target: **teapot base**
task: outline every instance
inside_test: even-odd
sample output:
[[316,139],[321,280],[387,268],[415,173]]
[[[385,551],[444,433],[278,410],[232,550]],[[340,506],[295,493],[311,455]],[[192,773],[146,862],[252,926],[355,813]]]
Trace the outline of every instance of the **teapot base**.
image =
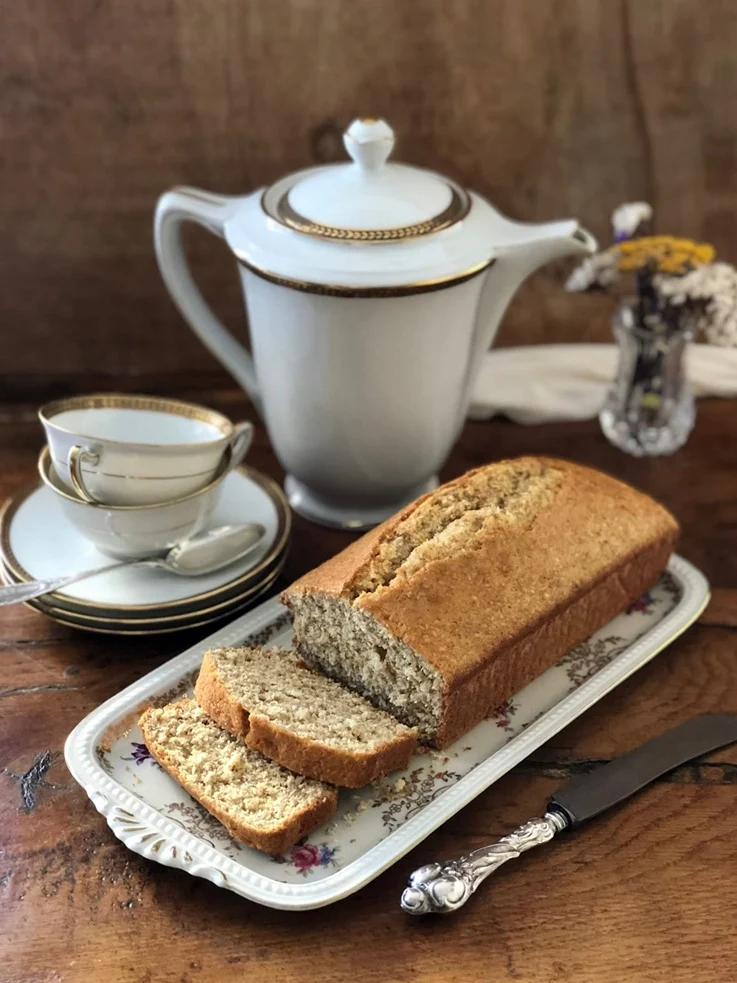
[[318,496],[307,486],[289,473],[285,478],[284,488],[291,507],[297,514],[315,523],[332,528],[357,532],[372,528],[387,519],[412,501],[424,494],[438,487],[439,479],[437,474],[419,485],[407,490],[396,502],[377,506],[354,506],[329,502],[322,496]]

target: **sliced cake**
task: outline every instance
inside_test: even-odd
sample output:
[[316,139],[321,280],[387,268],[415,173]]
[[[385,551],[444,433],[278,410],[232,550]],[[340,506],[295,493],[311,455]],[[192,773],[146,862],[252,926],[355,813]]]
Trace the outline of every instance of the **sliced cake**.
[[205,656],[195,690],[195,699],[211,718],[233,735],[243,738],[249,746],[299,774],[340,786],[359,787],[393,770],[406,767],[416,746],[417,733],[341,685],[307,668],[294,653],[286,649],[223,648],[209,651]]
[[295,645],[306,662],[356,691],[420,732],[420,738],[442,749],[482,720],[489,711],[530,682],[655,584],[667,564],[678,535],[678,524],[664,508],[646,495],[600,472],[561,460],[529,457],[495,463],[472,471],[420,499],[296,582],[281,597],[293,614]]
[[185,699],[159,709],[149,708],[140,718],[140,725],[147,748],[165,770],[226,827],[233,837],[257,849],[273,855],[281,854],[334,815],[337,805],[337,790],[331,786],[291,773],[257,752],[251,750],[216,724],[193,700]]

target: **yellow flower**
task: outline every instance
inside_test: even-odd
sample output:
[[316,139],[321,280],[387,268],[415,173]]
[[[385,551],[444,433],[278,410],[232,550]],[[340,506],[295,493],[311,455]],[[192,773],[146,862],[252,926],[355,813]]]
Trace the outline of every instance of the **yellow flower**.
[[653,271],[673,275],[683,274],[690,270],[713,261],[715,254],[714,247],[707,243],[697,243],[691,240],[669,236],[649,236],[624,241],[612,247],[616,260],[617,269],[621,272],[649,269]]

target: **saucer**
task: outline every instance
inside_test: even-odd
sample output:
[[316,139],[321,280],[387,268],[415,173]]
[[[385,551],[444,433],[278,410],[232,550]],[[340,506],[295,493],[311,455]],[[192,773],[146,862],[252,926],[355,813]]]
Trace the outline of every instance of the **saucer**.
[[[181,627],[190,627],[194,621],[204,623],[202,619],[213,621],[228,616],[235,610],[241,610],[275,583],[283,568],[286,558],[286,550],[279,559],[260,580],[228,599],[187,611],[155,616],[133,617],[104,613],[98,610],[94,615],[56,605],[52,594],[29,600],[27,604],[56,620],[66,619],[89,629],[124,626],[128,629],[166,629],[175,630]],[[12,573],[2,566],[3,578],[9,583],[19,583]]]
[[[254,590],[272,580],[285,559],[292,519],[283,493],[276,483],[251,467],[243,466],[225,477],[219,502],[211,517],[211,526],[258,522],[267,530],[259,546],[247,556],[215,573],[185,578],[154,567],[123,567],[77,583],[34,601],[34,607],[78,620],[80,616],[106,620],[151,619],[151,623],[174,616],[188,622],[190,615],[211,620],[227,611],[229,605],[243,600]],[[54,494],[41,484],[9,498],[0,516],[0,546],[6,578],[21,582],[51,577],[117,562],[100,552],[67,521]]]
[[95,617],[87,617],[68,610],[53,607],[44,603],[42,599],[36,599],[26,602],[26,606],[38,611],[57,623],[87,632],[110,635],[130,635],[134,636],[155,635],[187,630],[232,619],[244,613],[255,604],[261,601],[277,579],[281,571],[280,566],[274,574],[245,595],[224,607],[219,606],[217,613],[193,612],[182,618],[142,619],[127,619],[117,620],[113,618]]

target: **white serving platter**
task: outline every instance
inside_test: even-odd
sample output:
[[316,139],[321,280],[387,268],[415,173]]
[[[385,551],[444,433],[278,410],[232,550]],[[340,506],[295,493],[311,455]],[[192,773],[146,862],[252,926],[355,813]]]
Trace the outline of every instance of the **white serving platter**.
[[302,910],[328,905],[355,892],[403,856],[466,804],[656,655],[695,620],[708,602],[710,588],[702,574],[682,558],[674,556],[659,583],[644,597],[543,674],[447,750],[416,755],[405,772],[397,772],[359,791],[342,790],[337,815],[283,857],[271,858],[233,840],[222,827],[149,757],[136,722],[143,708],[153,703],[160,704],[190,692],[205,650],[216,645],[290,643],[289,617],[277,599],[270,600],[136,682],[95,710],[74,729],[64,746],[67,765],[115,833],[130,849],[150,859],[206,879],[251,900],[276,908]]

